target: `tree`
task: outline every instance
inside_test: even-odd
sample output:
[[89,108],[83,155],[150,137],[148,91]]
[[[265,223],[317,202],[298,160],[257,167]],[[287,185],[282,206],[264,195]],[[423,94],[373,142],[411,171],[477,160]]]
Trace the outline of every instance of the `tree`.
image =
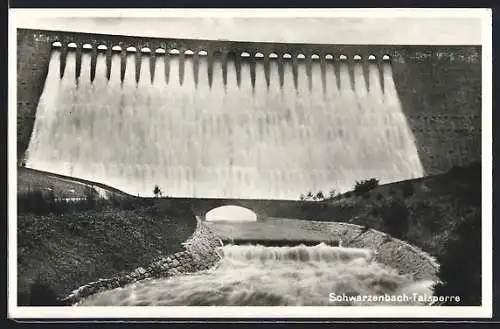
[[371,179],[359,181],[356,181],[356,183],[354,187],[354,193],[359,196],[369,191],[378,186],[379,182],[379,180],[375,178],[371,178]]
[[88,209],[93,209],[96,207],[97,197],[97,192],[94,187],[94,186],[89,185],[87,186],[86,186],[84,191],[85,197],[86,202]]
[[313,195],[311,191],[310,190],[306,196],[306,199],[312,199],[313,197]]
[[301,194],[300,196],[300,200],[303,201],[305,198],[304,194]]
[[334,199],[336,196],[336,191],[337,190],[333,189],[329,191],[329,197],[330,199]]
[[157,198],[162,195],[161,189],[160,189],[158,185],[155,185],[154,188],[153,192],[156,198]]
[[324,195],[322,191],[321,190],[317,192],[316,197],[317,200],[322,200],[324,199]]

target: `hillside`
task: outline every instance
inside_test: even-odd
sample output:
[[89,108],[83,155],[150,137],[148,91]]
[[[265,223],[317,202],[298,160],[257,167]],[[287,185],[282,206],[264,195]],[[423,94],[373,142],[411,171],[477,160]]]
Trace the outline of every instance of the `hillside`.
[[447,241],[456,237],[455,231],[462,222],[469,221],[481,223],[481,167],[479,163],[468,167],[456,168],[445,174],[431,176],[423,178],[379,186],[357,197],[353,192],[349,197],[325,202],[344,207],[355,209],[354,214],[349,222],[374,228],[388,233],[414,244],[434,256],[441,257],[445,251],[445,245]]
[[[156,257],[173,253],[182,250],[181,245],[192,233],[196,226],[196,221],[189,208],[172,211],[150,203],[133,205],[125,209],[109,206],[91,210],[41,216],[32,214],[18,215],[18,297],[20,305],[37,304],[36,296],[30,296],[30,290],[42,287],[53,291],[57,297],[62,297],[81,285],[103,278],[111,277],[121,272],[129,272],[140,266],[146,266]],[[51,302],[43,300],[42,304]]]
[[18,174],[17,179],[18,193],[23,193],[31,191],[47,191],[51,188],[57,198],[86,198],[86,187],[91,187],[97,190],[102,196],[107,197],[113,195],[122,196],[126,196],[127,194],[117,189],[100,183],[57,174],[24,167],[17,167]]

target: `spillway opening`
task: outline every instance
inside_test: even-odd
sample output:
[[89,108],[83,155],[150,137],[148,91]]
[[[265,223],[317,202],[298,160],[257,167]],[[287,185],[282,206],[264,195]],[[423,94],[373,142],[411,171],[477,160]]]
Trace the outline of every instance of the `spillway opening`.
[[[103,51],[65,52],[53,47],[43,92],[38,103],[35,122],[27,153],[26,166],[37,169],[104,183],[134,195],[151,196],[155,184],[167,185],[165,193],[175,197],[286,199],[297,200],[304,191],[351,190],[356,181],[375,177],[382,183],[421,177],[423,172],[414,138],[404,115],[394,81],[392,61],[356,61],[341,54],[325,54],[325,61],[296,59],[302,54],[283,52],[251,56],[247,50],[230,57],[197,49],[198,56],[176,49],[155,49],[157,56],[128,45],[120,46],[114,45],[111,54]],[[77,47],[74,42],[67,47]]]
[[[161,279],[147,279],[124,287],[95,294],[79,302],[78,306],[200,306],[204,305],[219,306],[335,306],[358,305],[423,305],[428,302],[424,296],[432,296],[432,282],[416,282],[411,277],[398,274],[395,270],[377,263],[372,250],[336,247],[319,244],[315,246],[267,247],[259,245],[227,245],[220,249],[221,261],[212,269],[187,275]],[[397,296],[413,296],[406,300],[402,300]],[[422,299],[414,298],[419,295]]]
[[205,221],[224,221],[228,222],[233,221],[238,222],[253,222],[257,221],[257,214],[251,210],[240,206],[232,205],[227,205],[225,206],[217,207],[207,212],[205,216]]

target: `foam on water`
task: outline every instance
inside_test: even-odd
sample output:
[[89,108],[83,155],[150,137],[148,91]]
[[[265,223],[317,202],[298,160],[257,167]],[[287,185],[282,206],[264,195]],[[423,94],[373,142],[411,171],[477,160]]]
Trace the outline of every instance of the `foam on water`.
[[[153,61],[147,54],[142,54],[136,67],[136,53],[129,53],[122,59],[120,54],[112,54],[109,81],[107,77],[106,55],[99,53],[96,59],[95,78],[91,81],[91,53],[83,52],[81,59],[81,68],[77,67],[76,53],[70,50],[65,60],[65,69],[62,80],[59,75],[60,54],[56,49],[52,55],[44,89],[38,105],[34,129],[27,153],[27,166],[33,168],[105,183],[135,195],[150,196],[156,183],[170,196],[294,199],[306,191],[349,190],[357,180],[377,177],[382,183],[422,176],[423,172],[413,137],[404,116],[393,79],[391,63],[332,62],[279,60],[271,59],[268,66],[261,60],[238,59],[239,65],[231,58],[226,61],[217,56],[210,63],[207,56],[195,57],[158,54]],[[122,63],[126,68],[121,81]],[[241,66],[239,84],[237,70]]]
[[315,246],[275,247],[227,245],[221,249],[223,260],[213,269],[193,274],[163,279],[149,279],[134,283],[124,287],[98,293],[81,301],[78,306],[138,306],[155,305],[186,306],[205,305],[228,306],[251,306],[348,305],[415,304],[419,301],[409,300],[404,302],[382,301],[332,301],[329,297],[330,293],[348,296],[397,296],[418,294],[432,296],[432,282],[422,281],[416,282],[409,277],[400,275],[394,270],[375,262],[371,250],[332,247],[322,244]]

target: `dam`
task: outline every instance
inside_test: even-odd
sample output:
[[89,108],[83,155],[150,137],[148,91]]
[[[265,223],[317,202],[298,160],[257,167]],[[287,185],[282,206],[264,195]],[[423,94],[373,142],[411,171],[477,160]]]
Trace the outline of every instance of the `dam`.
[[466,47],[290,44],[176,39],[162,39],[50,31],[18,30],[18,159],[27,167],[105,183],[134,195],[151,196],[156,183],[167,196],[208,198],[297,199],[301,193],[334,190],[347,191],[359,180],[375,177],[384,183],[414,178],[446,171],[454,166],[467,164],[480,159],[481,80],[480,47]]

